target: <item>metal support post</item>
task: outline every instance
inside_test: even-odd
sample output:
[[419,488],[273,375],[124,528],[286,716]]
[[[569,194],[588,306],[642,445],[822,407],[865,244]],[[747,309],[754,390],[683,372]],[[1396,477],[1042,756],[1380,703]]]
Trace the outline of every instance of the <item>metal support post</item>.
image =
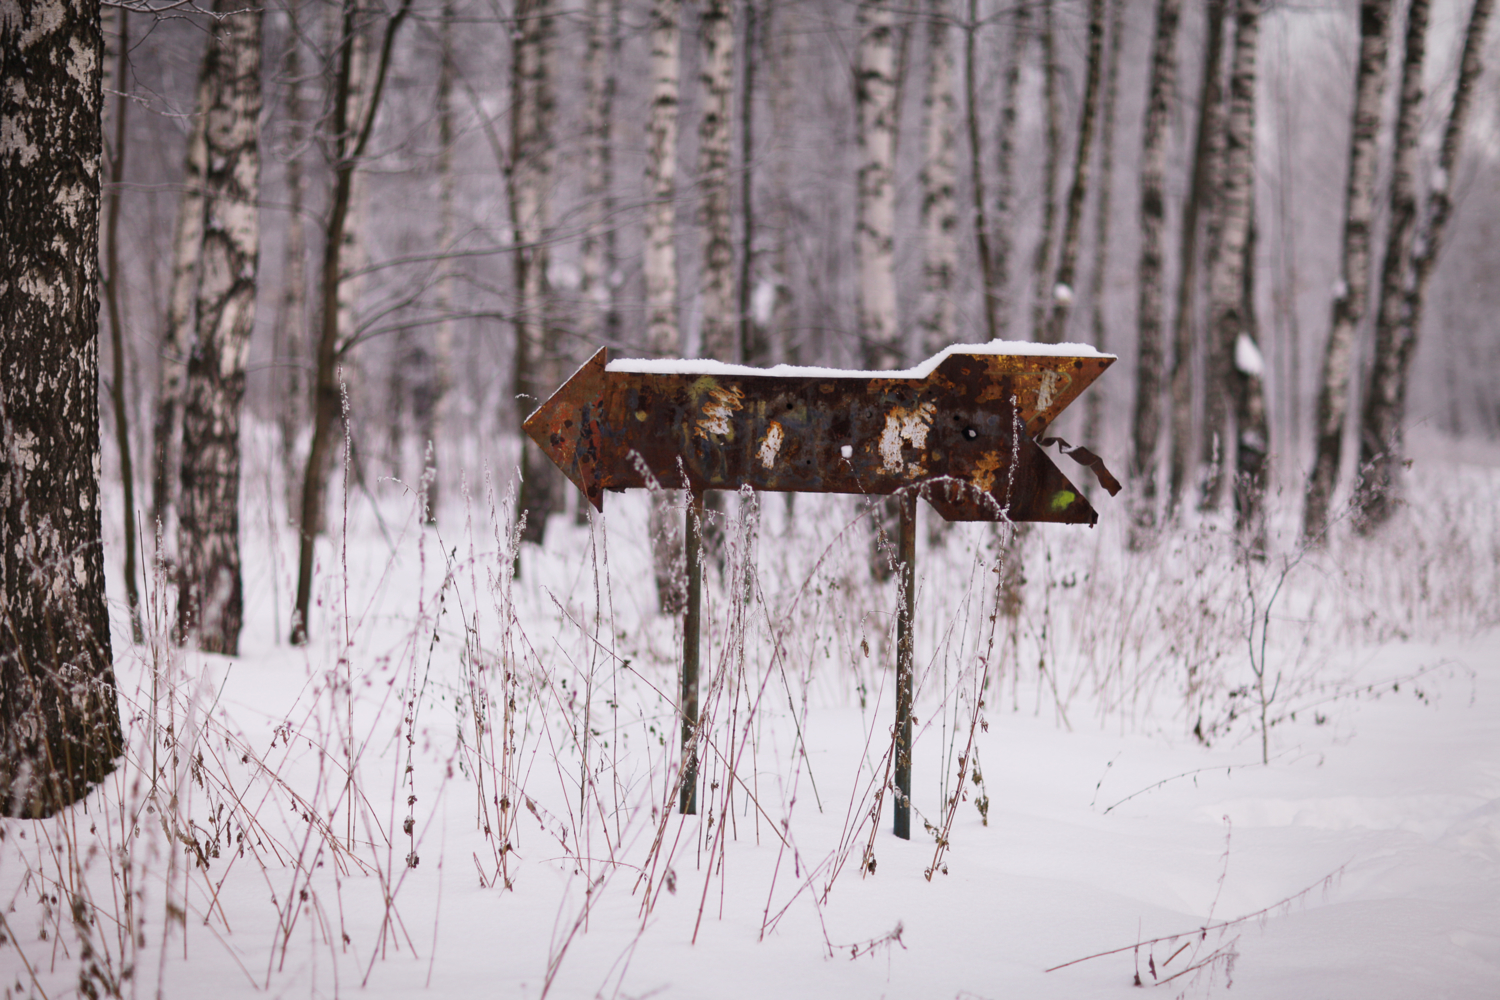
[[900,597],[897,628],[897,684],[895,770],[894,832],[901,839],[910,839],[910,812],[914,638],[913,617],[916,583],[915,562],[916,514],[916,491],[906,491],[898,496],[900,510],[898,579]]
[[687,581],[686,607],[684,617],[683,662],[680,693],[682,771],[679,806],[680,814],[695,815],[698,773],[698,717],[702,572],[701,563],[702,520],[704,513],[704,492],[696,489],[690,491],[685,528],[685,546]]

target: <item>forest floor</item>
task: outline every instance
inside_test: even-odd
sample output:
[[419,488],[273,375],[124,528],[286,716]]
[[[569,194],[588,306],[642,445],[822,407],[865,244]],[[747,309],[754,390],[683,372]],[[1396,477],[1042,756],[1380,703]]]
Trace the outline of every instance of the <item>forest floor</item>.
[[[1125,550],[1123,504],[1103,502],[1099,529],[1036,526],[1009,548],[990,526],[957,526],[920,544],[912,840],[894,838],[886,779],[891,741],[895,582],[871,574],[870,507],[853,497],[729,502],[707,588],[703,770],[698,816],[676,813],[678,625],[656,612],[644,495],[610,496],[603,520],[553,519],[545,547],[515,550],[505,496],[450,497],[455,524],[422,529],[411,492],[391,480],[352,495],[321,552],[310,646],[286,645],[295,542],[272,488],[247,501],[247,626],[234,659],[177,649],[167,641],[167,587],[148,588],[147,644],[133,647],[119,606],[114,644],[130,750],[120,770],[83,806],[52,822],[5,820],[0,848],[0,982],[8,996],[120,996],[891,997],[1124,997],[1137,980],[1186,996],[1406,998],[1500,996],[1500,557],[1496,471],[1445,464],[1452,490],[1419,502],[1394,532],[1363,542],[1340,526],[1325,553],[1277,541],[1265,563],[1248,558],[1211,519],[1171,534],[1146,554]],[[996,609],[995,569],[1021,551],[1027,580],[1017,620]]]

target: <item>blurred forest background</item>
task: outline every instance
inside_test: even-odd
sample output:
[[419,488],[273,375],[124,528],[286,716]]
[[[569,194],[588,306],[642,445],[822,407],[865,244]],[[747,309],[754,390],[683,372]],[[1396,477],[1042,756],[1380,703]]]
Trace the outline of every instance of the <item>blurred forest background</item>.
[[[1400,495],[1405,426],[1464,440],[1500,434],[1495,230],[1500,224],[1500,114],[1487,0],[919,0],[909,5],[810,0],[273,0],[264,6],[131,0],[106,7],[103,383],[106,477],[118,477],[128,444],[134,501],[174,549],[185,458],[203,465],[201,444],[181,445],[194,353],[219,349],[206,234],[241,205],[233,288],[244,339],[220,369],[243,368],[244,420],[271,430],[292,521],[319,526],[334,460],[348,444],[354,481],[429,479],[433,517],[453,512],[461,470],[524,468],[529,540],[578,500],[519,438],[519,421],[601,344],[617,355],[705,356],[730,361],[886,368],[914,365],[947,344],[1005,339],[1088,342],[1121,358],[1058,429],[1127,469],[1136,544],[1188,509],[1236,506],[1242,528],[1263,532],[1262,496],[1278,494],[1314,542],[1362,473],[1368,526],[1387,520]],[[305,617],[312,542],[305,541],[300,605]]]

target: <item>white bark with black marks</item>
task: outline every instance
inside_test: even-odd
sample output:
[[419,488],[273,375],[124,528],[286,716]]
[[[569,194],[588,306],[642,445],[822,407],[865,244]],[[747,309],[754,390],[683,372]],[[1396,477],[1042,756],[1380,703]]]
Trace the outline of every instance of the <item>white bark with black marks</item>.
[[[1123,25],[1124,0],[1111,0],[1108,52],[1106,63],[1100,127],[1101,160],[1096,215],[1095,245],[1090,284],[1091,318],[1090,328],[1093,346],[1101,352],[1108,351],[1111,339],[1108,334],[1109,326],[1105,319],[1105,291],[1109,260],[1114,162],[1114,140],[1118,94],[1118,74]],[[1103,385],[1095,385],[1085,399],[1085,419],[1082,437],[1087,444],[1097,442],[1101,433],[1104,403]]]
[[261,106],[261,49],[263,10],[245,8],[236,0],[216,0],[214,21],[201,71],[207,171],[204,180],[204,222],[199,260],[196,337],[189,359],[184,412],[179,529],[178,638],[196,635],[199,649],[236,656],[243,617],[243,590],[239,541],[240,449],[239,434],[249,343],[255,322],[259,243],[258,197],[260,192],[259,117]]
[[[1165,199],[1165,169],[1168,120],[1176,84],[1176,44],[1181,6],[1180,0],[1158,0],[1140,173],[1141,197],[1140,203],[1141,247],[1138,268],[1137,337],[1137,371],[1130,472],[1135,488],[1131,514],[1135,532],[1149,534],[1156,527],[1157,453],[1162,423]],[[1133,539],[1140,543],[1145,539],[1138,533]]]
[[[1404,428],[1407,385],[1428,288],[1452,210],[1453,183],[1476,82],[1481,74],[1484,37],[1493,6],[1492,0],[1475,0],[1467,27],[1458,76],[1422,225],[1411,249],[1408,271],[1399,277],[1390,293],[1395,301],[1386,303],[1387,285],[1384,280],[1374,359],[1361,427],[1361,467],[1364,472],[1362,530],[1370,531],[1389,520],[1401,502],[1401,475],[1405,457]],[[1398,130],[1396,174],[1405,181],[1400,129],[1408,105],[1405,76]],[[1409,26],[1407,64],[1416,63],[1415,75],[1420,82],[1421,54],[1412,55],[1412,30]],[[1393,182],[1392,215],[1405,222],[1404,209],[1398,214]],[[1425,18],[1425,2],[1414,0],[1411,16],[1417,17],[1419,2]],[[1393,243],[1386,253],[1389,268]]]
[[897,125],[897,92],[894,16],[890,6],[863,1],[858,9],[859,41],[856,74],[857,136],[860,153],[856,203],[856,257],[858,264],[857,331],[865,368],[872,370],[899,368],[906,358],[898,332],[894,269],[894,234],[895,212],[894,162]]
[[1202,326],[1199,319],[1200,249],[1199,233],[1204,217],[1211,214],[1218,151],[1221,147],[1222,68],[1224,24],[1228,0],[1208,0],[1204,60],[1201,78],[1191,174],[1181,220],[1180,261],[1174,325],[1172,363],[1170,376],[1171,436],[1168,481],[1167,517],[1175,518],[1180,509],[1194,455],[1194,359]]
[[1011,265],[1014,243],[1011,233],[1015,221],[1014,194],[1014,161],[1021,65],[1026,53],[1029,28],[1029,7],[1022,3],[1012,10],[1008,54],[1002,84],[997,141],[998,151],[996,163],[996,209],[991,272],[985,292],[987,299],[987,324],[993,318],[994,338],[1005,339],[1010,331],[1012,302],[1010,293]]
[[1231,68],[1221,200],[1223,204],[1221,246],[1210,277],[1210,333],[1233,359],[1229,386],[1209,386],[1209,392],[1229,390],[1235,404],[1235,502],[1237,530],[1254,552],[1262,552],[1266,543],[1263,505],[1270,444],[1264,397],[1264,362],[1252,323],[1247,322],[1245,286],[1246,248],[1250,240],[1254,199],[1256,85],[1260,0],[1239,0],[1235,21],[1235,38]]
[[1057,344],[1064,340],[1075,293],[1077,260],[1079,255],[1084,208],[1088,190],[1094,134],[1099,107],[1105,27],[1105,0],[1090,0],[1085,86],[1075,151],[1073,176],[1067,203],[1054,288],[1052,308],[1044,340]]
[[[924,156],[921,177],[923,195],[921,217],[924,245],[922,305],[919,316],[925,354],[935,353],[953,342],[955,318],[953,287],[958,267],[955,197],[955,124],[954,61],[951,40],[949,0],[930,0],[927,25],[928,59],[924,109]],[[981,159],[977,144],[977,113],[973,101],[973,24],[976,2],[971,0],[965,40],[972,164],[977,168]],[[978,214],[976,228],[980,242],[980,274],[989,271],[988,250],[984,240],[983,214]],[[982,212],[982,179],[975,173],[976,209]]]
[[[516,423],[525,418],[557,384],[560,365],[557,346],[548,335],[550,313],[547,238],[550,226],[553,143],[555,61],[553,0],[523,0],[517,7],[512,59],[512,119],[509,178],[514,278],[514,384]],[[518,503],[526,518],[522,540],[539,544],[543,538],[548,517],[563,506],[562,480],[554,465],[522,434],[522,477]]]
[[1061,99],[1056,45],[1055,0],[1042,0],[1042,26],[1041,39],[1043,70],[1043,91],[1045,146],[1041,194],[1041,230],[1034,249],[1032,262],[1031,339],[1040,342],[1046,339],[1047,324],[1055,289],[1049,286],[1052,275],[1051,265],[1056,237],[1057,193],[1058,174],[1062,157]]
[[97,0],[12,7],[0,23],[0,229],[0,408],[0,814],[45,817],[76,801],[113,769],[123,745],[115,690],[102,551],[99,482],[100,450],[97,380],[99,211],[101,186],[103,41]]
[[1325,348],[1318,401],[1314,465],[1307,482],[1303,526],[1304,540],[1321,545],[1327,529],[1329,504],[1339,471],[1347,413],[1355,336],[1368,305],[1377,149],[1387,74],[1392,0],[1363,0],[1360,12],[1360,44],[1345,193],[1341,275],[1333,300],[1331,328]]
[[206,159],[203,116],[197,111],[206,104],[200,80],[184,157],[184,168],[171,247],[171,271],[165,322],[158,353],[159,365],[153,428],[153,466],[152,531],[161,531],[163,539],[172,538],[172,516],[179,480],[183,397],[186,383],[187,361],[194,334],[194,307],[198,274],[197,261],[202,241],[203,211],[203,177],[206,170]]
[[699,228],[703,238],[699,291],[701,308],[700,356],[733,363],[740,360],[730,209],[730,159],[733,113],[733,72],[735,57],[733,10],[731,0],[706,0],[699,20],[701,45],[700,91],[702,96],[697,179]]
[[586,131],[584,191],[587,225],[581,250],[579,296],[582,309],[579,321],[580,337],[589,345],[616,338],[619,319],[617,314],[614,272],[616,264],[613,188],[614,178],[613,123],[620,22],[620,0],[588,0],[588,21],[584,71]]
[[[683,349],[677,311],[677,285],[675,241],[676,166],[681,66],[681,0],[654,0],[651,13],[651,58],[652,87],[647,140],[646,195],[648,203],[645,222],[643,264],[646,293],[647,348],[657,356],[680,356]],[[653,492],[648,520],[652,543],[654,577],[660,610],[665,614],[679,613],[684,605],[682,515],[672,504],[673,492],[670,488]]]
[[680,77],[680,20],[681,0],[654,0],[651,13],[651,63],[652,84],[647,140],[645,245],[642,256],[646,290],[647,346],[652,353],[661,356],[679,355],[682,347],[677,312],[677,286],[675,240],[675,193]]

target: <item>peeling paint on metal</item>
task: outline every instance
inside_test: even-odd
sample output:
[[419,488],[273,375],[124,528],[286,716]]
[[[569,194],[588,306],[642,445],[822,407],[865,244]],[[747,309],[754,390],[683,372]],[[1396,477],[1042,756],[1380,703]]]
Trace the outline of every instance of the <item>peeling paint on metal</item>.
[[923,448],[936,411],[934,403],[923,401],[912,407],[893,407],[886,416],[885,426],[880,437],[879,446],[883,467],[886,471],[899,474],[903,469],[901,450],[903,440],[915,448]]
[[706,440],[713,440],[712,435],[731,438],[733,434],[733,414],[743,408],[743,394],[739,389],[715,384],[712,379],[702,379],[699,383],[708,382],[711,387],[707,389],[708,400],[702,407],[703,417],[695,424],[694,433],[699,437]]
[[783,429],[779,422],[773,420],[768,423],[766,435],[758,450],[757,455],[763,465],[767,469],[773,468],[785,435]]

